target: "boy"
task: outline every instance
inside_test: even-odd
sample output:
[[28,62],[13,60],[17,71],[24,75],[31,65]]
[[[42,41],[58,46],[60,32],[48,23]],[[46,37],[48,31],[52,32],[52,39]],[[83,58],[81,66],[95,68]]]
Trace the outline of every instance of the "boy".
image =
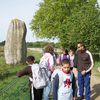
[[73,70],[74,64],[74,59],[75,55],[74,54],[74,50],[70,49],[69,51],[70,61],[71,66],[71,70]]
[[[75,100],[75,92],[76,86],[75,79],[74,75],[70,69],[70,61],[68,60],[63,60],[62,63],[61,68],[56,70],[55,70],[54,72],[55,76],[53,78],[53,100],[73,100],[71,99]],[[56,71],[56,75],[55,72]]]
[[[19,72],[17,74],[18,77],[21,77],[25,75],[29,75],[29,77],[32,77],[32,72],[31,68],[34,63],[35,59],[33,56],[28,56],[26,59],[26,64],[27,62],[28,66]],[[32,89],[32,84],[30,83],[32,83],[29,79],[30,91],[30,100],[42,100],[43,89],[36,89],[33,87]],[[33,93],[34,90],[34,95]],[[32,92],[32,90],[33,90],[33,91]]]

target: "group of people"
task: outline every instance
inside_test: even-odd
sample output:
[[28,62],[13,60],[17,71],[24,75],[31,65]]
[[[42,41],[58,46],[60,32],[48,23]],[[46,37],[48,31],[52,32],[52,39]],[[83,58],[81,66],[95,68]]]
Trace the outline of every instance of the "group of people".
[[[33,87],[34,92],[32,94],[31,87],[32,82],[29,79],[30,93],[30,100],[43,100],[49,100],[50,92],[52,93],[52,100],[76,100],[77,98],[77,87],[78,89],[78,96],[79,94],[78,100],[82,100],[84,95],[84,88],[85,90],[85,98],[86,100],[90,100],[90,93],[91,95],[90,88],[90,81],[91,71],[93,67],[94,63],[93,64],[93,59],[91,54],[86,48],[84,44],[85,43],[79,42],[77,44],[77,49],[75,53],[74,52],[73,50],[70,50],[68,53],[67,49],[63,49],[63,50],[62,54],[58,55],[54,53],[54,49],[51,45],[47,45],[44,49],[44,52],[42,58],[40,59],[40,63],[42,62],[43,58],[45,59],[47,63],[47,67],[46,68],[48,71],[48,75],[49,79],[46,86],[45,87],[40,89],[35,89],[37,88]],[[26,67],[22,70],[17,73],[17,76],[20,77],[24,76],[25,75],[29,75],[30,77],[34,77],[32,74],[31,65],[35,63],[35,57],[33,56],[28,56],[26,59],[27,67]],[[78,79],[78,84],[77,84],[76,80],[77,81]],[[34,96],[34,99],[32,97],[33,94]]]

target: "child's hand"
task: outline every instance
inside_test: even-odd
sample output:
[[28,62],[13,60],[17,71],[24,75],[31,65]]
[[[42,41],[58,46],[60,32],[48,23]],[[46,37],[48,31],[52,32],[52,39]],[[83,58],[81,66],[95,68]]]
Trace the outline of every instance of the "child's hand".
[[18,77],[22,77],[21,74],[21,72],[17,72],[16,76]]
[[86,73],[86,71],[84,70],[80,73],[83,75],[87,74]]
[[18,72],[16,75],[18,77],[20,77]]
[[76,100],[76,97],[73,97],[73,100]]

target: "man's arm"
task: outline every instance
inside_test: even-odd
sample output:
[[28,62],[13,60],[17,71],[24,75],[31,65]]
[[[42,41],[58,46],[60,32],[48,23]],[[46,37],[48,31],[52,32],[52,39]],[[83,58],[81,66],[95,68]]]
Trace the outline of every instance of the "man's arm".
[[86,52],[89,54],[90,58],[91,65],[87,71],[86,69],[86,73],[92,70],[92,69],[94,65],[92,54],[88,51]]
[[74,63],[73,72],[75,76],[76,78],[77,76],[77,64],[78,56],[77,58],[77,53],[76,51],[75,56],[73,61]]
[[78,51],[76,51],[75,54],[74,61],[73,59],[74,64],[74,68],[77,68],[78,58]]

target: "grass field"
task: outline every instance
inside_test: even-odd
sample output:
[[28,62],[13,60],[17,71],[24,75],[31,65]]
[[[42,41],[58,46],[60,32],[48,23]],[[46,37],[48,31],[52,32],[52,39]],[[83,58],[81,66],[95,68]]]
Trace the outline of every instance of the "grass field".
[[[16,73],[20,70],[24,68],[26,65],[21,64],[13,65],[7,65],[5,62],[3,48],[4,47],[0,48],[0,100],[29,100],[29,93],[28,80],[28,76],[25,76],[21,78],[16,77]],[[42,55],[41,53],[34,51],[36,52],[28,51],[27,55],[34,55],[36,59],[36,62],[39,62],[39,60]]]
[[[28,82],[28,78],[29,77],[25,76],[21,78],[17,78],[16,75],[17,72],[25,67],[26,65],[21,64],[13,65],[8,65],[5,63],[4,54],[3,48],[4,47],[0,48],[0,100],[29,100],[29,91]],[[36,59],[37,62],[39,62],[40,57],[41,59],[42,54],[39,52],[35,51],[31,51],[29,50],[27,55],[34,55]],[[97,76],[100,77],[100,73],[98,72],[97,68],[100,67],[100,62],[95,62],[95,67],[94,65],[93,71],[92,73]]]
[[95,62],[95,64],[92,71],[92,74],[98,77],[100,77],[100,72],[98,71],[98,67],[100,67],[100,60],[99,62]]

